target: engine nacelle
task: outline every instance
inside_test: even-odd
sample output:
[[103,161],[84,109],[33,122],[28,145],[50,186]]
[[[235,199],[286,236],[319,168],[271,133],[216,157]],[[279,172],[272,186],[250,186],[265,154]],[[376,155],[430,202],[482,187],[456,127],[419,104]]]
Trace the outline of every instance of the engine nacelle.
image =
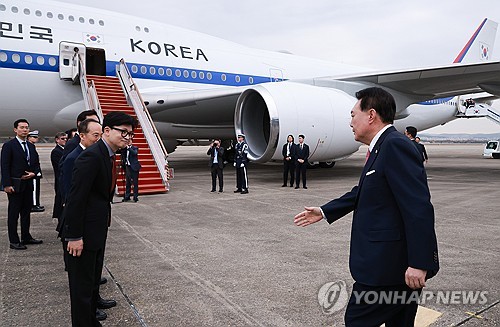
[[254,162],[266,162],[270,160],[282,160],[281,145],[286,143],[287,135],[292,134],[298,142],[297,137],[300,133],[305,135],[305,142],[310,146],[310,154],[309,161],[325,161],[342,159],[359,150],[360,143],[355,141],[350,126],[350,112],[356,102],[355,98],[339,90],[326,88],[291,82],[281,82],[256,85],[244,91],[238,98],[235,115],[235,126],[236,132],[245,134],[249,149],[248,157]]

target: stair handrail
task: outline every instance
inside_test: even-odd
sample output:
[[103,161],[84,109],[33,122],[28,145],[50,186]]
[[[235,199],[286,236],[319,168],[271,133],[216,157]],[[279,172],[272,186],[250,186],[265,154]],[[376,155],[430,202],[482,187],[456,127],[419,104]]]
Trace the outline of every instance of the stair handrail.
[[78,76],[80,83],[85,104],[86,110],[94,110],[96,111],[101,122],[103,121],[103,116],[102,109],[100,105],[94,81],[91,80],[90,82],[87,81],[85,64],[80,53],[74,53],[77,60],[77,66],[73,65],[73,70],[78,69],[77,74],[73,73],[74,79]]
[[123,89],[134,109],[146,139],[154,158],[166,189],[168,190],[169,186],[168,182],[169,178],[168,166],[168,162],[167,158],[168,154],[159,134],[140,93],[123,58],[122,58],[116,68],[117,74]]

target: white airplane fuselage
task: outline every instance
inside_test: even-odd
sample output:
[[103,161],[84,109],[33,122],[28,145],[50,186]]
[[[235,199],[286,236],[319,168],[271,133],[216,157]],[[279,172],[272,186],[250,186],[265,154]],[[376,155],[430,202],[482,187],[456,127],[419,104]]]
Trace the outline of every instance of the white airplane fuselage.
[[[88,49],[100,49],[104,51],[106,76],[116,76],[115,67],[120,59],[124,58],[145,100],[155,101],[159,94],[164,94],[167,102],[170,94],[194,91],[213,91],[234,88],[244,90],[250,87],[289,81],[310,79],[320,76],[339,76],[369,70],[365,68],[333,63],[276,52],[257,50],[207,35],[148,20],[97,9],[49,1],[16,1],[6,0],[0,6],[1,33],[0,43],[0,136],[12,136],[13,121],[19,118],[28,118],[32,129],[39,129],[44,136],[51,136],[60,131],[74,127],[77,114],[85,109],[80,86],[61,79],[59,68],[61,61],[59,47],[61,42],[84,45]],[[300,108],[287,114],[281,106],[278,111],[292,122],[306,120],[311,124],[304,126],[298,123],[280,126],[279,144],[290,134],[306,133],[308,143],[313,145],[313,160],[339,159],[350,155],[359,148],[359,143],[355,142],[349,126],[350,114],[354,99],[342,96],[339,102],[336,94],[331,103],[335,113],[325,119],[323,111],[307,112]],[[234,138],[234,111],[222,110],[229,103],[216,98],[211,102],[195,104],[183,113],[185,105],[164,110],[151,104],[151,113],[164,139]],[[453,105],[440,103],[433,105],[412,105],[406,109],[409,115],[394,124],[400,129],[411,123],[420,130],[438,125],[454,119],[455,110]],[[299,86],[294,102],[310,103],[311,109],[323,105],[300,97],[303,88]],[[279,159],[279,150],[265,160]],[[201,108],[198,115],[196,104]]]

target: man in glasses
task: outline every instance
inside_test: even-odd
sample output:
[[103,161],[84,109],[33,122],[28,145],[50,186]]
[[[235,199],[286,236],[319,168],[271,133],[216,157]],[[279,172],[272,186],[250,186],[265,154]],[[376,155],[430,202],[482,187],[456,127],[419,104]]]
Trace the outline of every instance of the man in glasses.
[[122,112],[111,112],[104,117],[102,128],[102,137],[99,141],[82,152],[75,162],[72,177],[72,183],[68,200],[63,215],[65,220],[62,232],[63,239],[68,242],[66,251],[71,304],[71,313],[73,326],[101,326],[96,317],[99,283],[102,270],[108,229],[111,217],[111,203],[116,182],[115,155],[117,151],[126,147],[137,124],[134,118]]
[[132,137],[130,137],[130,141],[126,148],[121,151],[121,158],[122,166],[125,170],[126,186],[124,197],[122,200],[122,202],[130,201],[131,190],[131,186],[133,183],[133,201],[136,202],[138,201],[138,190],[139,170],[142,168],[138,159],[138,147],[132,144]]
[[63,154],[64,148],[68,138],[66,132],[58,132],[55,136],[55,141],[56,145],[51,152],[51,163],[53,168],[55,181],[54,182],[54,186],[55,194],[53,212],[52,218],[56,218],[59,219],[62,211],[62,204],[61,193],[59,190],[60,174],[59,163]]

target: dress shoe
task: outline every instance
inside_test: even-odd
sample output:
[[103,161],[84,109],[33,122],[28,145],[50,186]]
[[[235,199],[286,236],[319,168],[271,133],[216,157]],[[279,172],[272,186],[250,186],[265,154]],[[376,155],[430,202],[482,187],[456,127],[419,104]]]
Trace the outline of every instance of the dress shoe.
[[123,197],[122,202],[126,202],[130,201],[130,198],[124,198]]
[[106,319],[107,318],[107,314],[103,311],[99,309],[96,309],[96,318],[98,321],[102,321]]
[[21,243],[10,243],[10,249],[21,250],[26,250],[27,248],[26,246]]
[[288,185],[284,184],[283,183],[282,187],[286,187]]
[[44,209],[46,208],[42,205],[37,206],[43,209]]
[[307,189],[307,187],[305,186],[302,188]]
[[134,202],[138,202],[139,201],[138,198],[134,198],[133,200]]
[[221,189],[220,188],[219,193],[223,193],[223,190]]
[[295,189],[299,189],[299,186],[296,186]]
[[107,283],[107,278],[105,277],[101,277],[99,284],[102,285]]
[[233,192],[235,193],[241,193],[242,192],[241,189],[238,189]]
[[291,184],[290,187],[293,187],[293,184]]
[[108,309],[116,306],[117,304],[118,303],[114,300],[113,299],[107,300],[100,298],[97,301],[97,308],[100,309]]
[[34,206],[31,208],[31,212],[41,212],[45,211],[45,209],[40,207],[41,206]]
[[216,190],[214,189],[212,189],[211,192],[216,192]]
[[32,238],[31,239],[22,241],[22,242],[25,246],[27,244],[31,244],[38,245],[36,244],[41,244],[44,242],[41,240],[39,240]]
[[243,194],[247,194],[250,192],[248,190],[244,190],[240,193]]

